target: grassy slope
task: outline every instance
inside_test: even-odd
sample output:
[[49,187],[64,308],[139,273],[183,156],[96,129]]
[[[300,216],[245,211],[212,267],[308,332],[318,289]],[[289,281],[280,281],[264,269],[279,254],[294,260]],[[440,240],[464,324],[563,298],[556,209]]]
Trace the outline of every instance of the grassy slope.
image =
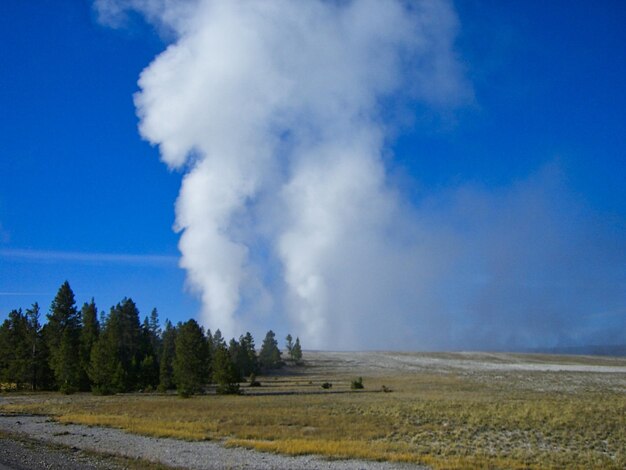
[[[195,440],[227,438],[227,444],[292,454],[315,453],[337,458],[350,457],[423,463],[442,468],[626,468],[626,394],[623,387],[624,374],[570,373],[502,370],[476,373],[451,369],[443,373],[417,369],[409,373],[392,367],[364,377],[365,392],[348,393],[352,370],[366,372],[357,365],[348,370],[336,361],[314,362],[313,367],[297,371],[300,375],[265,378],[263,387],[255,391],[269,394],[254,396],[203,396],[186,400],[164,395],[128,395],[108,397],[77,395],[69,398],[53,394],[31,396],[0,407],[4,412],[48,413],[63,422],[112,426],[142,434]],[[319,384],[327,380],[333,382],[332,393],[321,392]],[[550,357],[514,358],[526,361],[549,361]],[[379,392],[384,383],[393,393]]]

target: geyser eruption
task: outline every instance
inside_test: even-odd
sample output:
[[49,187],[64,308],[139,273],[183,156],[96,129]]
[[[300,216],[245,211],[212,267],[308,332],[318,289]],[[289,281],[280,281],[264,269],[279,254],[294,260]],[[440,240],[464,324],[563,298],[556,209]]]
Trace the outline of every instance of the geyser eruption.
[[[626,256],[623,223],[595,214],[564,183],[558,165],[550,165],[501,187],[461,184],[408,201],[392,176],[390,137],[413,110],[450,109],[472,97],[453,50],[458,21],[449,2],[430,0],[95,0],[101,22],[123,24],[125,10],[137,10],[172,42],[141,74],[136,102],[142,136],[159,147],[164,163],[185,173],[176,208],[176,229],[181,233],[180,248],[189,286],[202,297],[204,324],[229,336],[249,329],[256,334],[287,321],[308,347],[387,349],[512,349],[539,346],[621,343],[626,333],[624,298]],[[433,158],[422,153],[409,158]]]
[[[264,308],[283,309],[310,347],[331,344],[337,337],[349,342],[354,321],[372,321],[367,317],[384,310],[390,327],[394,322],[393,298],[405,288],[416,246],[408,245],[397,195],[387,187],[383,157],[388,122],[383,121],[382,111],[390,112],[397,94],[432,104],[450,104],[465,92],[452,49],[456,19],[447,2],[387,0],[329,1],[203,1],[191,2],[99,2],[100,13],[110,15],[127,7],[139,8],[175,33],[175,41],[142,72],[136,99],[142,137],[159,146],[163,161],[173,168],[184,168],[186,172],[176,207],[176,228],[180,233],[181,265],[187,270],[189,285],[201,295],[206,323],[234,335],[238,317]],[[267,259],[279,267],[268,273]]]

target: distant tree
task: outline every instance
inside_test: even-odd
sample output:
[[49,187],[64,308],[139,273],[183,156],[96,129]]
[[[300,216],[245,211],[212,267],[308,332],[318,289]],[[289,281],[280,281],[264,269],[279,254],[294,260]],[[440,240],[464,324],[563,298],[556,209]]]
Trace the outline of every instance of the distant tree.
[[81,325],[79,312],[76,308],[74,294],[68,282],[66,280],[61,286],[51,305],[48,316],[48,324],[46,341],[50,352],[50,366],[54,373],[55,380],[58,387],[63,393],[72,393],[79,389],[81,373],[79,357],[79,341]]
[[265,369],[274,369],[282,366],[282,360],[280,351],[278,347],[278,344],[275,338],[275,334],[271,329],[267,333],[262,345],[259,355],[259,362],[261,367]]
[[92,351],[90,377],[94,391],[101,393],[127,392],[137,390],[141,386],[140,379],[140,368],[144,358],[142,344],[142,334],[139,319],[139,312],[134,302],[130,298],[126,298],[111,309],[99,338],[92,348],[98,347],[96,353]]
[[168,319],[165,323],[165,328],[162,335],[162,344],[159,368],[159,390],[163,392],[175,388],[173,369],[173,365],[175,354],[176,329]]
[[156,358],[157,354],[154,348],[157,343],[161,339],[153,337],[148,317],[145,317],[144,321],[141,327],[141,339],[139,356],[140,360],[138,371],[138,376],[137,389],[144,391],[150,391],[155,389],[159,383],[159,365]]
[[147,330],[150,341],[152,348],[153,353],[158,361],[160,356],[162,331],[159,322],[158,311],[154,307],[147,322]]
[[218,394],[231,394],[239,392],[238,375],[228,350],[224,344],[220,344],[215,350],[213,361],[213,379],[217,386],[216,390]]
[[27,337],[30,353],[29,367],[31,380],[31,389],[34,390],[51,388],[53,379],[52,372],[49,367],[49,354],[43,339],[43,329],[39,321],[40,315],[40,309],[38,303],[35,302],[30,309],[27,309],[25,313],[28,327]]
[[216,349],[221,346],[226,346],[226,343],[221,332],[218,328],[213,336],[212,344],[213,342],[213,347]]
[[299,337],[297,337],[294,345],[291,352],[291,359],[297,364],[301,362],[303,357]]
[[116,373],[118,370],[118,363],[115,357],[115,353],[107,339],[108,334],[103,333],[93,345],[90,354],[90,366],[88,370],[88,374],[91,382],[92,391],[96,394],[109,395],[121,389],[122,384],[116,384]]
[[82,328],[80,335],[80,341],[79,358],[81,370],[80,389],[83,391],[89,390],[91,385],[89,377],[89,371],[91,364],[91,351],[99,336],[100,332],[100,325],[98,319],[98,314],[94,299],[92,298],[90,303],[84,303],[81,310]]
[[28,319],[20,309],[11,311],[8,316],[0,328],[0,382],[9,384],[13,384],[19,389],[25,388],[26,384],[30,384],[32,378],[31,369]]
[[244,335],[240,336],[239,343],[241,347],[241,355],[238,364],[244,377],[254,373],[255,375],[258,371],[258,360],[255,348],[254,340],[251,334],[248,332]]
[[173,365],[174,378],[179,395],[187,397],[193,394],[201,392],[204,385],[207,379],[207,346],[206,339],[202,330],[195,320],[191,319],[177,327],[177,333],[175,343],[175,355]]
[[233,338],[232,338],[229,343],[228,351],[233,368],[235,376],[234,382],[238,382],[242,381],[244,375],[244,371],[246,367],[247,357],[246,353],[241,346],[241,344]]
[[286,347],[288,354],[291,359],[293,359],[292,355],[293,347],[293,339],[291,335],[292,334],[288,334],[286,338]]

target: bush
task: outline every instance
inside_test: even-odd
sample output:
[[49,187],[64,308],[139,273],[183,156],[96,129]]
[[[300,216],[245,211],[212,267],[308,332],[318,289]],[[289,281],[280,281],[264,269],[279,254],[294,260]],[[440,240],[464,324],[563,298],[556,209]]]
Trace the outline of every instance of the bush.
[[261,385],[261,383],[260,382],[256,380],[256,375],[253,373],[251,373],[249,379],[249,387],[260,387]]
[[357,379],[352,381],[351,384],[351,388],[352,390],[363,389],[364,387],[362,379],[362,377],[360,377]]
[[328,389],[332,388],[332,383],[326,382],[325,382],[320,386],[324,389]]
[[239,394],[241,393],[240,389],[240,385],[237,383],[230,383],[226,384],[218,384],[216,389],[216,393],[219,394]]

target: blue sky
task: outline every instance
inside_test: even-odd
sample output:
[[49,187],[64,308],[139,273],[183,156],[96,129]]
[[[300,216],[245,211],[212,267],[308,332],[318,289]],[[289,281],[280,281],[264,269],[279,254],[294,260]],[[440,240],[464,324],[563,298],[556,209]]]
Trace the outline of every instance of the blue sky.
[[[0,320],[13,308],[25,308],[37,300],[46,311],[59,285],[68,279],[80,304],[94,296],[99,309],[106,309],[126,296],[133,297],[144,315],[157,306],[162,319],[183,320],[197,315],[202,303],[185,288],[185,271],[177,266],[179,234],[174,233],[175,205],[184,170],[169,170],[159,159],[159,149],[140,138],[134,101],[139,74],[168,44],[136,15],[125,27],[116,29],[99,24],[89,2],[70,0],[31,2],[4,0],[0,6],[0,226]],[[416,207],[428,206],[430,200],[468,186],[487,198],[505,194],[548,171],[559,175],[547,185],[560,188],[551,193],[557,210],[564,205],[584,218],[590,247],[609,254],[626,248],[626,5],[621,1],[585,2],[580,1],[544,2],[457,1],[453,3],[460,24],[454,50],[474,97],[452,109],[441,110],[414,103],[410,119],[396,129],[387,168],[395,184]],[[589,331],[606,327],[625,331],[625,310],[578,324]],[[626,291],[624,267],[606,266],[598,260],[597,269],[617,276],[617,287]],[[265,317],[249,329],[270,325],[273,319]],[[278,315],[275,330],[287,330]],[[624,304],[625,292],[610,305]],[[455,346],[452,335],[441,347]],[[580,338],[604,338],[581,334]],[[469,315],[467,323],[479,321]]]

